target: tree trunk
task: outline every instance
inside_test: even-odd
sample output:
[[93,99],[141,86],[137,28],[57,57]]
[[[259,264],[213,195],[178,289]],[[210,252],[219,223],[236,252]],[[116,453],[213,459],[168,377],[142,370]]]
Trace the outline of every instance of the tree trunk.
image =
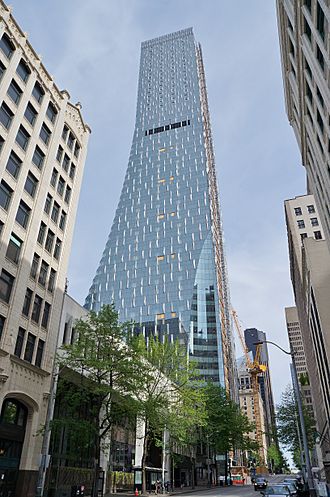
[[145,424],[145,430],[143,446],[142,466],[142,493],[145,494],[146,492],[146,463],[148,452],[148,437],[149,439],[147,432],[147,421]]
[[96,437],[95,446],[95,454],[94,473],[93,484],[92,497],[98,497],[98,489],[99,475],[100,465],[101,449],[101,445],[100,436]]

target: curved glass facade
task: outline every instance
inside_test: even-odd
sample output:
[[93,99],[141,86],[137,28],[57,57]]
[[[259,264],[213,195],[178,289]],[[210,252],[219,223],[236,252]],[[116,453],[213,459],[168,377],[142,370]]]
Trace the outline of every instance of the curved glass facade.
[[200,68],[202,63],[191,28],[142,43],[135,131],[125,179],[119,203],[107,243],[85,304],[87,308],[97,310],[104,304],[114,302],[122,320],[134,320],[145,334],[167,334],[180,339],[189,346],[190,353],[197,361],[202,374],[208,379],[224,385],[226,373],[222,343],[227,331],[226,278],[219,260],[219,244],[215,242],[221,234],[218,210],[216,217],[212,198],[217,200],[217,193],[214,189],[214,165],[210,163],[208,144],[206,139],[205,100],[203,109],[203,91]]

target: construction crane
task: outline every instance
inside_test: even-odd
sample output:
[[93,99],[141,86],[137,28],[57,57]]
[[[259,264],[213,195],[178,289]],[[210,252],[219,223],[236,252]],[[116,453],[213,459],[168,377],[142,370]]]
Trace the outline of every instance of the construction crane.
[[259,465],[264,466],[265,462],[264,457],[263,446],[262,427],[260,407],[259,398],[260,394],[258,377],[262,375],[267,370],[267,366],[260,363],[261,350],[262,344],[260,343],[256,345],[256,352],[253,361],[251,359],[249,355],[249,351],[239,322],[237,314],[235,310],[231,308],[231,312],[246,360],[247,369],[251,377],[251,382],[254,404],[254,410],[256,430],[256,440],[259,446]]

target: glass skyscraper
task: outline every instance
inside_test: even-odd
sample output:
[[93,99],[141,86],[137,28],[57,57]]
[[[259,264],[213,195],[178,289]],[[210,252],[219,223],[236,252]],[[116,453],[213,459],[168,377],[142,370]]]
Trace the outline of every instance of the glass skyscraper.
[[193,32],[190,28],[142,43],[135,130],[125,179],[119,203],[109,237],[86,301],[86,308],[98,311],[102,305],[114,302],[122,321],[134,320],[137,326],[146,336],[167,334],[186,343],[204,377],[229,389],[232,378],[232,343],[230,322],[228,289],[224,256],[213,150],[201,48],[194,38]]

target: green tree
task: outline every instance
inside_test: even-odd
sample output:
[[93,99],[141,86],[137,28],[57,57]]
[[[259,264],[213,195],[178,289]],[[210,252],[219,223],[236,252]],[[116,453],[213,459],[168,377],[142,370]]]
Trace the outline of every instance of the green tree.
[[166,429],[169,433],[172,441],[182,445],[186,445],[189,436],[197,426],[203,425],[205,421],[205,404],[202,390],[199,383],[198,374],[192,363],[188,359],[186,349],[180,346],[177,341],[173,343],[169,340],[161,341],[157,338],[150,338],[147,343],[141,335],[137,340],[135,346],[139,353],[145,360],[148,370],[145,374],[143,383],[136,395],[140,420],[143,421],[143,451],[142,462],[143,484],[142,491],[146,492],[146,477],[145,470],[151,442],[161,445],[163,430]]
[[240,408],[235,402],[231,400],[224,388],[209,383],[204,390],[205,394],[207,417],[207,425],[205,431],[210,445],[216,453],[221,454],[237,449],[252,451],[258,450],[258,443],[251,439],[249,435],[254,429],[254,425],[249,421],[248,417],[241,412]]
[[[288,386],[282,395],[281,402],[277,407],[277,412],[276,417],[277,421],[278,435],[279,442],[291,452],[294,462],[298,468],[301,466],[301,459],[299,431],[299,418],[297,405],[292,387]],[[313,419],[308,412],[307,408],[303,405],[303,412],[308,443],[310,450],[314,446],[315,432],[315,424]]]
[[[78,444],[93,444],[95,457],[95,467],[93,497],[97,497],[97,484],[101,451],[109,440],[112,427],[119,421],[123,419],[130,419],[135,420],[137,403],[134,399],[135,392],[140,388],[140,384],[144,381],[144,363],[139,356],[137,348],[131,347],[128,339],[130,335],[131,323],[119,323],[118,314],[113,305],[107,305],[102,308],[99,313],[90,312],[87,317],[76,321],[75,326],[76,338],[71,345],[64,345],[59,355],[60,368],[65,374],[66,381],[72,383],[76,388],[62,388],[60,394],[64,397],[66,415],[54,421],[57,425],[63,423],[71,425],[71,436],[76,437]],[[78,418],[83,405],[88,411],[82,420]]]
[[271,465],[272,469],[275,473],[280,473],[282,472],[282,468],[286,467],[286,462],[281,451],[275,443],[273,443],[269,446],[268,451],[268,460]]

